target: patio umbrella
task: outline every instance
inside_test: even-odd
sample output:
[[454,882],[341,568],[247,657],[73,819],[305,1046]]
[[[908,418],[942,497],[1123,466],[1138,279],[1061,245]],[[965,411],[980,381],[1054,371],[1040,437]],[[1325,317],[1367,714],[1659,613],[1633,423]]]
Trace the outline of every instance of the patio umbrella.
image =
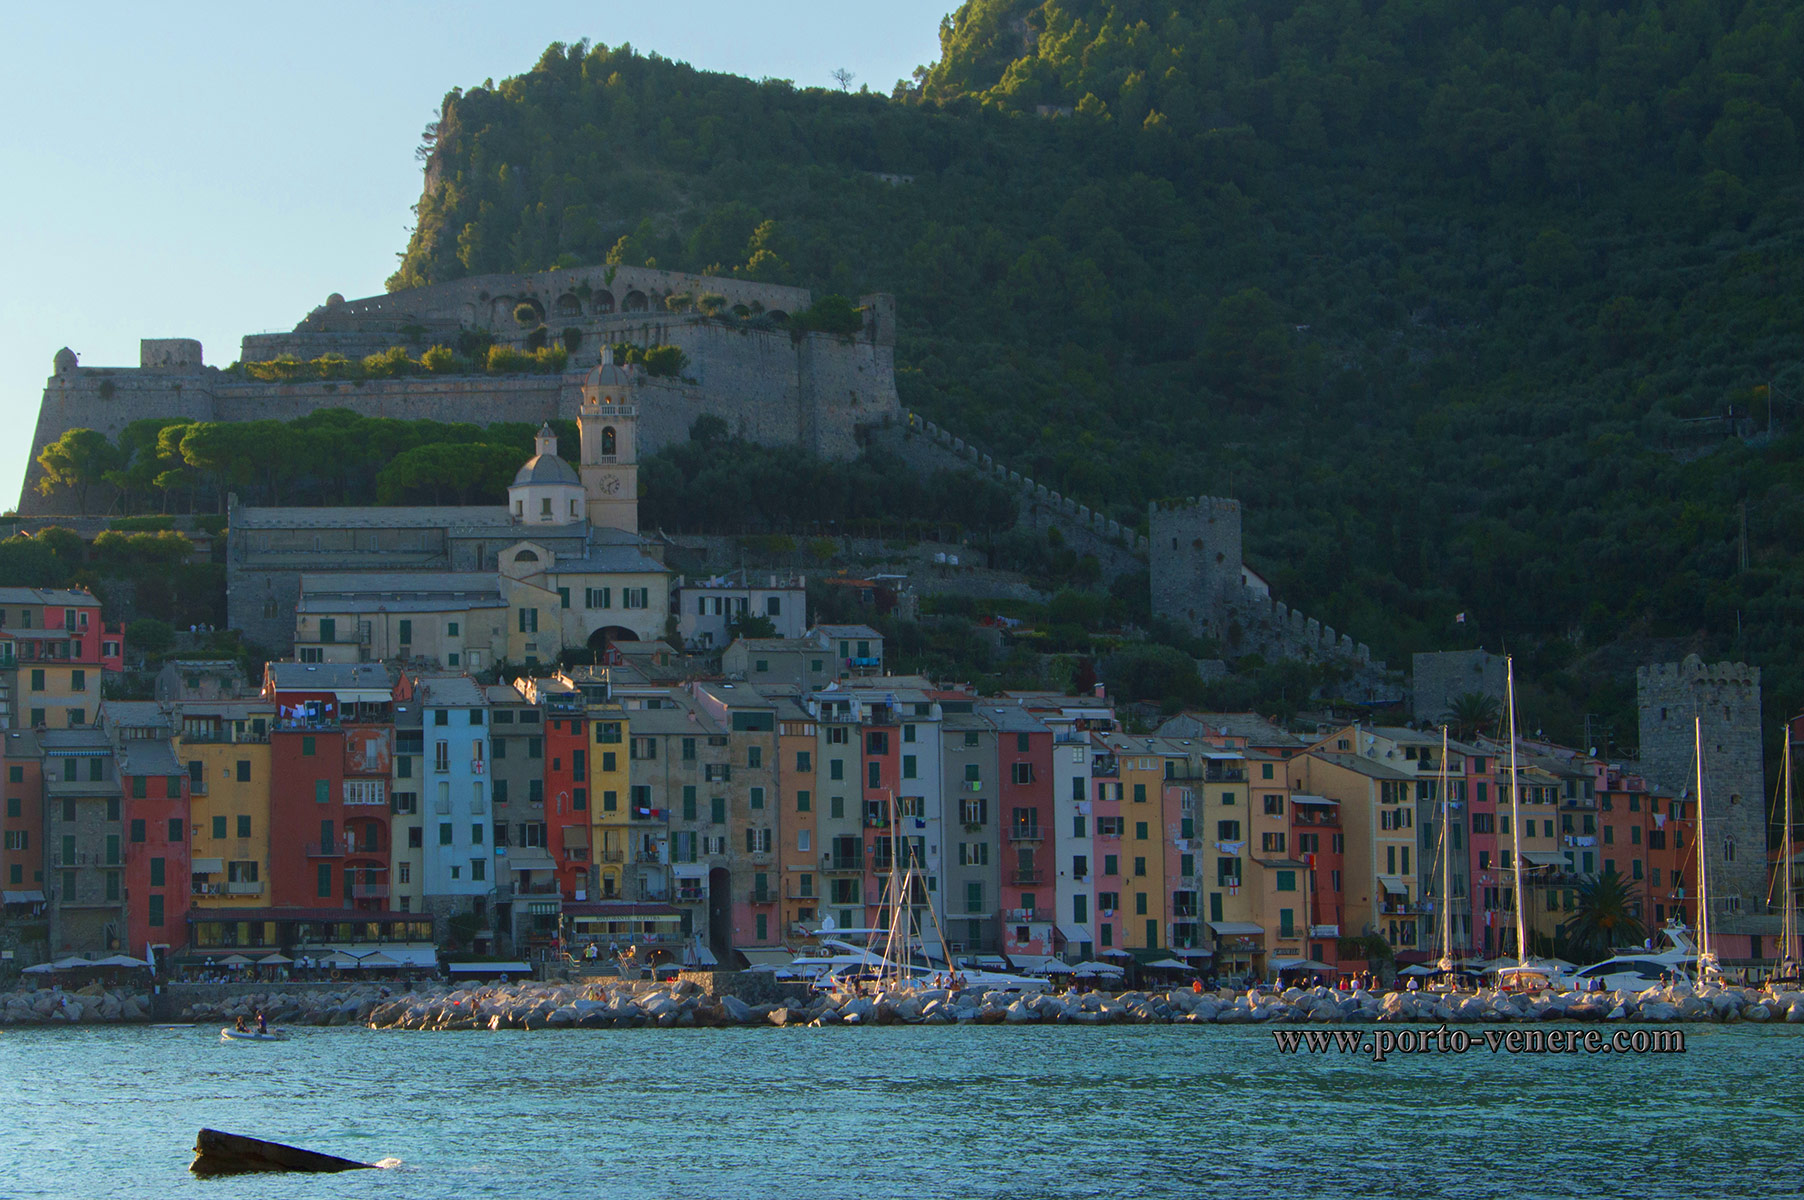
[[117,954],[95,961],[92,965],[99,967],[144,968],[150,965],[147,961],[124,954]]
[[264,957],[260,960],[258,965],[287,965],[292,964],[294,960],[278,953]]
[[1146,964],[1149,969],[1191,971],[1196,969],[1189,964],[1175,959],[1168,958]]
[[359,959],[359,966],[366,969],[373,968],[397,967],[403,965],[400,961],[384,953],[379,951],[364,956]]
[[217,965],[232,966],[238,966],[251,965],[253,960],[241,954],[235,953],[219,960]]
[[1086,961],[1076,965],[1073,972],[1080,975],[1094,975],[1101,974],[1118,975],[1122,974],[1122,969],[1117,966],[1097,961]]

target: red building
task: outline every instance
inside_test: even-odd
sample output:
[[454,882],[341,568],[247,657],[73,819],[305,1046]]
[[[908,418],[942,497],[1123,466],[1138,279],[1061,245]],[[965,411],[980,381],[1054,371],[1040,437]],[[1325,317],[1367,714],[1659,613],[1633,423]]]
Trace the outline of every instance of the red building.
[[375,664],[307,664],[284,662],[267,665],[263,697],[277,705],[277,719],[271,733],[270,846],[270,902],[273,908],[353,909],[375,913],[387,911],[390,836],[387,780],[392,763],[394,686],[385,668]]
[[1004,918],[1002,946],[1007,953],[1052,954],[1056,906],[1056,887],[1052,787],[1053,731],[1024,708],[1010,707],[980,709],[979,713],[997,729],[998,805],[1003,839],[1000,890]]
[[190,895],[189,778],[167,740],[135,738],[122,741],[117,752],[125,829],[124,892],[129,953],[144,957],[158,949],[174,953],[185,947],[188,935],[187,919]]
[[35,735],[29,730],[13,730],[6,733],[4,749],[4,806],[0,811],[0,885],[4,890],[5,914],[27,919],[42,912],[46,899],[43,864],[45,854],[43,776],[40,746]]
[[565,900],[587,899],[588,887],[591,814],[589,805],[587,719],[574,714],[581,709],[578,703],[556,706],[548,705],[544,725],[544,796],[547,850],[553,859],[559,892]]
[[[77,664],[89,664],[113,671],[123,670],[124,635],[121,626],[103,624],[100,601],[83,589],[10,588],[0,588],[0,629],[18,639],[18,655]],[[55,636],[45,638],[46,630]]]
[[1293,792],[1290,797],[1290,838],[1294,857],[1305,864],[1308,893],[1305,912],[1309,935],[1309,958],[1332,966],[1338,963],[1337,938],[1359,932],[1344,929],[1344,902],[1343,877],[1344,844],[1339,801],[1310,794]]

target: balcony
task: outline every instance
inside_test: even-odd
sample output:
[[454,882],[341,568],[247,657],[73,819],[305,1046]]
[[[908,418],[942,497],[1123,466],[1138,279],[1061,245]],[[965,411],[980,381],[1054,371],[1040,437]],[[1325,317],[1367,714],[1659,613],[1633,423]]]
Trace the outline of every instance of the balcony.
[[635,853],[633,861],[640,864],[662,865],[666,860],[656,851],[641,850]]
[[869,829],[879,829],[888,828],[891,823],[888,814],[868,811],[863,814],[863,827]]
[[768,888],[764,889],[754,889],[748,897],[749,903],[761,905],[775,903],[778,898],[776,891]]
[[820,894],[811,888],[804,890],[792,882],[784,887],[784,895],[786,899],[814,902],[820,902],[823,898]]
[[624,863],[627,857],[625,850],[609,849],[604,849],[598,853],[598,860],[603,863]]
[[368,884],[356,883],[351,886],[350,892],[351,898],[359,900],[388,899],[390,892],[389,886],[385,884]]
[[345,851],[342,845],[335,841],[324,843],[307,843],[304,848],[305,856],[311,858],[343,858]]
[[1041,829],[1038,825],[1014,825],[1009,828],[1007,836],[1010,842],[1039,842],[1043,840]]
[[707,897],[706,889],[698,884],[691,886],[679,886],[675,892],[675,899],[679,902],[685,902],[692,903],[705,901]]
[[1046,872],[1041,869],[1016,869],[1009,872],[1009,880],[1012,884],[1021,885],[1039,884],[1045,882]]
[[1019,923],[1025,922],[1042,923],[1051,923],[1055,918],[1054,910],[1046,908],[1018,908],[1006,910],[1005,915],[1007,921]]
[[843,856],[825,853],[822,857],[822,869],[829,872],[840,873],[862,873],[863,864],[861,855]]
[[223,886],[223,894],[230,896],[257,896],[263,894],[265,884],[261,881],[227,881]]
[[1293,806],[1293,826],[1331,827],[1338,828],[1341,823],[1337,813],[1332,812],[1319,814],[1307,812],[1307,806]]

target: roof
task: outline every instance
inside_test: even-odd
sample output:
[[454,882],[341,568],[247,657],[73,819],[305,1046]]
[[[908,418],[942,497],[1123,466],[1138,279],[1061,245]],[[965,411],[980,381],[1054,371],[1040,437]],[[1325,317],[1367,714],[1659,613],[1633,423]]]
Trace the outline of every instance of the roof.
[[36,758],[40,754],[38,739],[34,730],[12,730],[7,733],[4,752],[7,757],[25,757]]
[[389,612],[438,611],[450,607],[505,607],[497,575],[492,572],[337,572],[302,574],[297,611],[315,613],[380,611]]
[[47,730],[38,736],[46,754],[50,756],[73,750],[111,752],[112,744],[105,732],[93,725],[76,728]]
[[102,703],[101,715],[105,724],[111,727],[156,725],[171,726],[174,720],[174,714],[159,701],[127,701],[107,700]]
[[548,573],[560,575],[579,574],[641,573],[668,574],[668,568],[642,551],[636,544],[590,544],[580,557],[558,557],[547,569]]
[[823,624],[815,626],[813,631],[835,638],[872,639],[882,639],[882,634],[866,625],[859,624],[841,625],[829,625]]
[[312,664],[289,661],[277,661],[266,664],[267,678],[278,691],[311,691],[392,690],[393,682],[385,665],[378,664],[348,663],[324,663]]
[[1013,705],[978,704],[973,713],[1000,731],[1019,733],[1048,733],[1048,727],[1042,720],[1026,709]]
[[515,529],[511,516],[506,506],[395,506],[391,507],[240,507],[233,510],[230,521],[235,530],[266,529],[416,528],[438,529],[448,527]]
[[0,604],[23,605],[38,604],[57,607],[100,607],[100,601],[88,591],[76,589],[9,587],[0,587]]
[[122,742],[118,750],[119,770],[122,775],[157,776],[170,776],[183,774],[185,769],[176,757],[169,741],[161,739],[132,738]]
[[1287,747],[1301,747],[1308,743],[1256,713],[1184,712],[1168,720],[1158,727],[1158,734],[1170,737],[1197,737],[1205,732],[1246,739],[1251,745]]
[[415,695],[416,702],[423,708],[454,707],[487,707],[488,701],[485,688],[468,675],[437,675],[421,674],[415,681],[419,688]]
[[1350,753],[1333,753],[1321,751],[1309,751],[1310,755],[1328,764],[1354,771],[1380,780],[1413,781],[1424,777],[1412,772],[1406,772],[1381,762]]
[[565,460],[554,453],[536,455],[525,463],[515,475],[511,487],[556,485],[581,487],[577,471]]
[[484,687],[483,691],[488,703],[492,706],[497,705],[512,705],[524,707],[532,707],[531,703],[512,685],[497,684]]

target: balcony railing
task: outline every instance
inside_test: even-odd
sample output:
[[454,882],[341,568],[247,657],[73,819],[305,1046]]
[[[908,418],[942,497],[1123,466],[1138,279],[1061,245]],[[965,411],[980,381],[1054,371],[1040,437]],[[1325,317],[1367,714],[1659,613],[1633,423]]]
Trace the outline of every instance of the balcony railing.
[[1016,884],[1036,884],[1044,882],[1047,873],[1041,869],[1014,869],[1009,874],[1010,882]]
[[316,858],[322,857],[333,858],[343,857],[345,853],[344,847],[335,841],[324,843],[307,843],[304,848],[305,857]]
[[353,899],[387,899],[390,891],[389,886],[385,884],[363,884],[359,883],[351,885],[351,895]]
[[1008,832],[1008,840],[1012,842],[1039,842],[1043,840],[1041,829],[1038,825],[1010,825]]
[[264,883],[260,881],[228,881],[223,886],[225,895],[232,896],[250,896],[261,895],[264,890]]
[[1018,908],[1006,910],[1006,917],[1009,922],[1032,922],[1037,923],[1054,921],[1055,917],[1054,910],[1045,908]]
[[794,900],[820,901],[823,897],[812,888],[805,890],[792,883],[785,886],[784,893],[786,898]]
[[600,862],[607,863],[624,863],[626,859],[626,852],[622,850],[603,849],[598,856]]
[[862,872],[863,868],[862,854],[851,855],[823,854],[822,859],[822,869],[831,872]]
[[681,886],[676,889],[675,898],[678,902],[698,902],[703,901],[708,897],[705,888],[699,886]]
[[634,859],[635,863],[656,865],[666,862],[657,851],[642,851],[635,852]]

